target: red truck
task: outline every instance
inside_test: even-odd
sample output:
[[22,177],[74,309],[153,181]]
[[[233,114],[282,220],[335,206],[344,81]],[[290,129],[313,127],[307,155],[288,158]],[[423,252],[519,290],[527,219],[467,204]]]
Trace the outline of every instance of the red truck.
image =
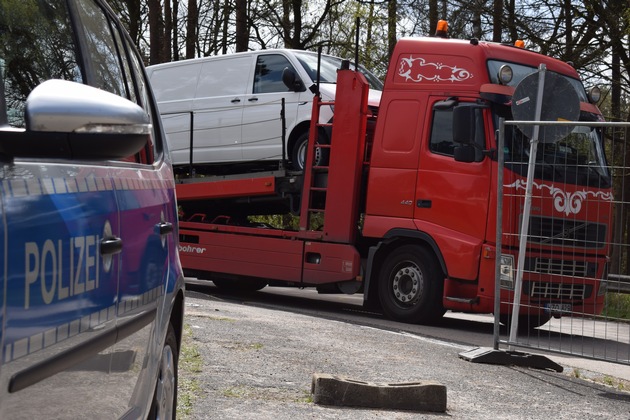
[[[334,105],[334,122],[311,126],[308,162],[303,174],[281,172],[223,178],[180,179],[177,190],[179,204],[185,215],[180,224],[180,256],[185,272],[224,287],[259,289],[268,284],[305,287],[363,294],[366,305],[380,305],[385,315],[397,321],[426,324],[440,318],[446,310],[480,313],[494,313],[495,260],[500,254],[501,314],[510,314],[527,171],[529,141],[517,128],[508,126],[505,133],[503,183],[504,191],[501,253],[496,250],[497,178],[497,135],[500,118],[511,120],[511,99],[518,82],[544,64],[547,70],[567,79],[575,88],[580,99],[580,121],[603,121],[601,114],[570,64],[524,49],[504,44],[427,37],[401,39],[393,52],[378,109],[367,106],[367,84],[362,75],[349,70],[339,70],[335,103],[322,103],[316,98],[315,115],[321,106]],[[588,127],[578,127],[564,141],[539,145],[524,275],[520,323],[532,328],[563,312],[600,313],[603,307],[612,197],[611,178],[606,166],[601,133]],[[276,228],[252,220],[250,215],[299,213],[299,228]],[[329,129],[333,132],[328,140],[322,140]]]

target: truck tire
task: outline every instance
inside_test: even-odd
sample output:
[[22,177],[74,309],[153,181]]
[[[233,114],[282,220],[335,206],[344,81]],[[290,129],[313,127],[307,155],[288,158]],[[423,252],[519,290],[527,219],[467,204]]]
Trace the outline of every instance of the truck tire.
[[176,337],[173,326],[169,323],[166,337],[164,345],[162,349],[153,400],[149,414],[147,419],[156,420],[176,420],[177,396],[178,374],[178,361],[179,351]]
[[236,280],[218,279],[212,279],[212,281],[215,285],[219,289],[231,292],[254,292],[262,289],[267,286],[267,281],[259,279]]
[[[291,165],[294,170],[303,171],[305,166],[306,158],[306,153],[308,144],[309,132],[307,131],[300,135],[295,142],[291,155]],[[316,147],[315,152],[316,154],[314,162],[314,166],[320,166],[327,165],[328,161],[328,149]],[[326,144],[326,143],[320,134],[317,143],[319,144]]]
[[439,274],[435,258],[426,248],[415,245],[404,245],[394,250],[385,260],[380,271],[378,289],[382,309],[386,316],[394,320],[409,323],[429,324],[439,320],[445,313],[442,303],[443,285],[443,279]]

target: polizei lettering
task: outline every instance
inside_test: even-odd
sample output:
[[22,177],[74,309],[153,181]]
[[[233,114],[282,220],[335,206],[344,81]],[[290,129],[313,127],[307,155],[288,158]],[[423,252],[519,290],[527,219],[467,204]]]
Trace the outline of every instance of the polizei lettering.
[[98,245],[100,241],[98,235],[71,237],[69,241],[47,239],[43,244],[29,241],[25,245],[25,295],[24,308],[28,309],[31,304],[32,294],[40,288],[43,304],[51,304],[55,299],[59,301],[99,288],[99,268]]

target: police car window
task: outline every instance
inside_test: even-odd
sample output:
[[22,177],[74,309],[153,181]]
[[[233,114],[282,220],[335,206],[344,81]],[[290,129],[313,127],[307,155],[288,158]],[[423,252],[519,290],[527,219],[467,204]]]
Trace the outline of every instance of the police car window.
[[254,81],[253,93],[265,93],[286,92],[289,90],[282,80],[282,75],[284,68],[288,67],[290,69],[295,70],[288,60],[283,55],[260,55],[257,60],[256,67],[256,71]]
[[[111,22],[100,8],[90,0],[82,0],[79,7],[81,19],[85,29],[92,60],[94,83],[100,88],[127,98],[139,104],[149,115],[153,121],[153,112],[152,112],[142,65],[134,53],[134,49]],[[153,163],[157,145],[154,129],[151,143],[135,157],[135,161],[148,164]]]
[[130,98],[128,86],[126,86],[124,74],[122,66],[114,37],[112,33],[111,27],[105,14],[98,6],[91,1],[86,0],[78,2],[78,9],[85,32],[89,56],[91,71],[91,76],[95,79],[90,83],[96,87],[116,94],[123,97]]
[[161,153],[161,147],[159,133],[159,131],[155,128],[159,126],[156,123],[156,110],[152,108],[149,91],[149,86],[145,77],[144,68],[137,55],[132,52],[133,48],[125,41],[126,46],[127,44],[127,51],[131,52],[130,57],[131,65],[135,76],[136,86],[138,90],[138,104],[148,113],[152,126],[152,137],[151,135],[153,156],[147,163],[152,163],[153,159]]
[[24,116],[24,105],[27,97],[36,86],[49,79],[62,79],[83,82],[83,77],[78,63],[71,25],[65,0],[22,0],[18,1],[1,1],[0,7],[0,100],[3,104],[0,108],[0,124],[21,128],[25,127]]
[[129,62],[126,58],[126,54],[124,42],[119,31],[114,27],[113,33],[116,43],[117,48],[120,53],[122,63],[124,72],[130,100],[140,104],[140,102],[138,99],[132,75],[132,70]]

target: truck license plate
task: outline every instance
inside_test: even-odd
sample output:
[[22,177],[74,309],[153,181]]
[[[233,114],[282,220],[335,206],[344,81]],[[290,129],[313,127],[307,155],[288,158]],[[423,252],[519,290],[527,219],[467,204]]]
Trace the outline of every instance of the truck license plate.
[[549,313],[555,314],[562,313],[570,313],[572,310],[572,306],[571,304],[563,303],[548,303],[546,304],[545,305],[545,311]]

